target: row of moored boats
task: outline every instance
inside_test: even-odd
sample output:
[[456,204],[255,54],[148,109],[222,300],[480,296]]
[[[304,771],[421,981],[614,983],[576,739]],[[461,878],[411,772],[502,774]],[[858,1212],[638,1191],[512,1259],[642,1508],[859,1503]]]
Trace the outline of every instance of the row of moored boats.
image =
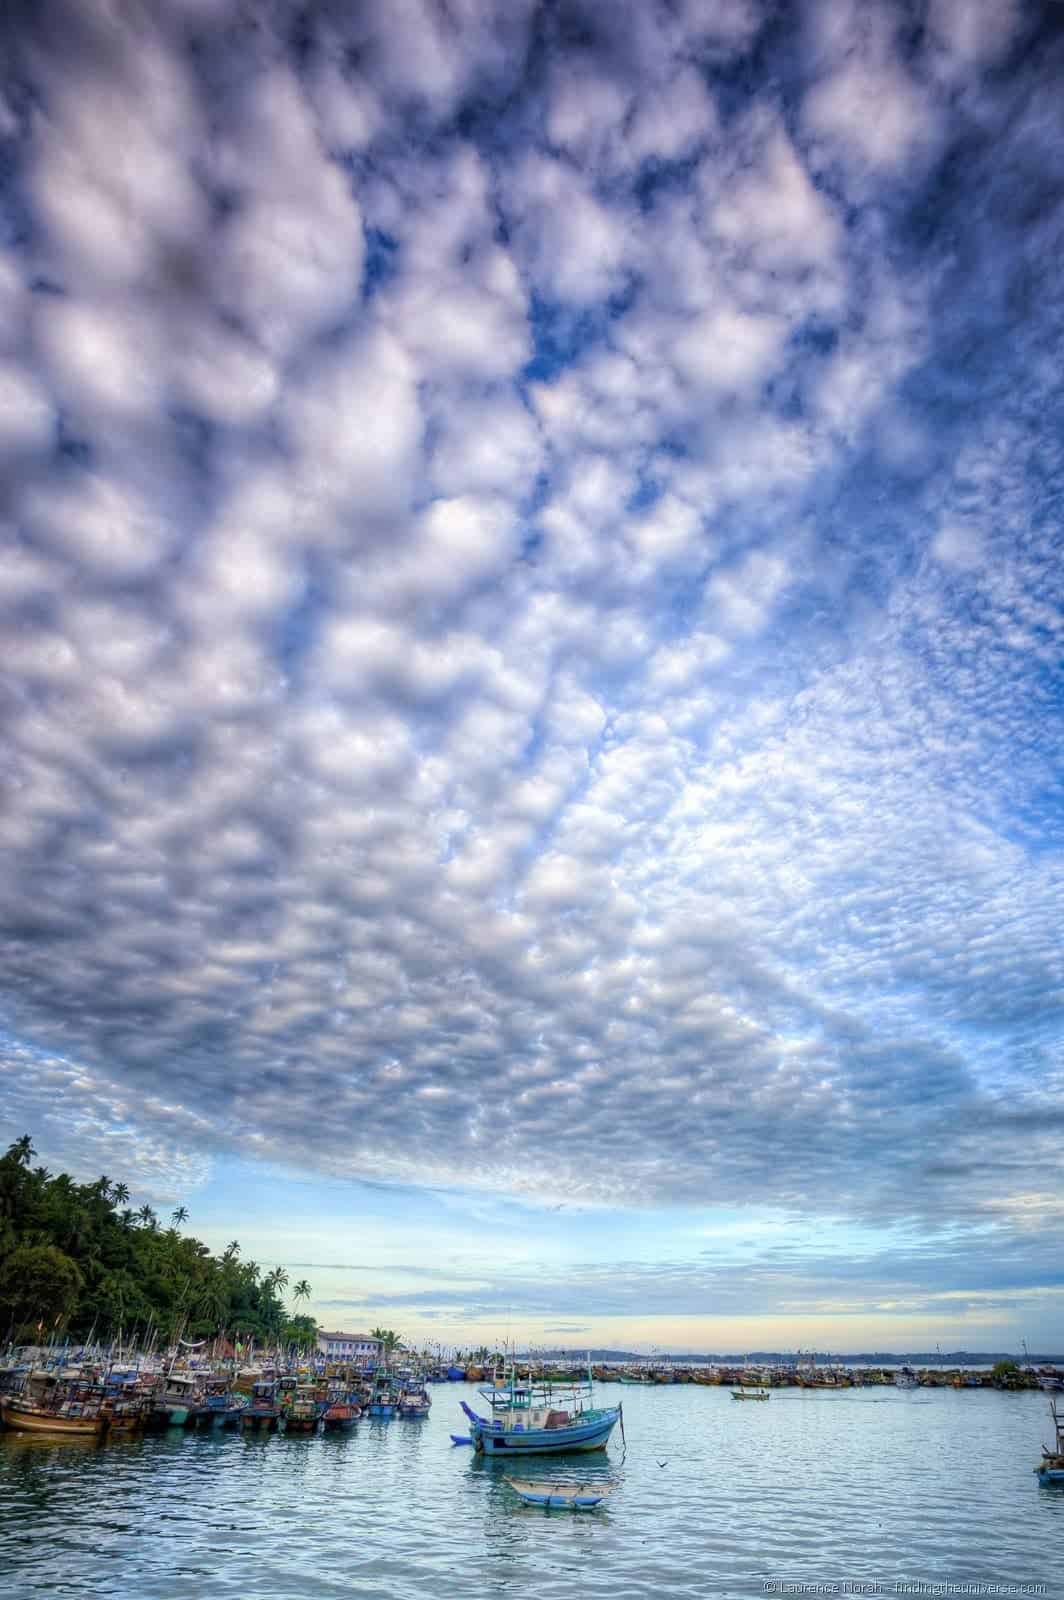
[[417,1370],[377,1368],[372,1374],[353,1369],[328,1374],[220,1373],[204,1370],[154,1370],[108,1364],[71,1367],[9,1368],[0,1370],[0,1419],[5,1427],[23,1432],[62,1436],[96,1436],[134,1433],[150,1428],[209,1427],[310,1432],[350,1429],[364,1416],[382,1419],[427,1417],[432,1402]]

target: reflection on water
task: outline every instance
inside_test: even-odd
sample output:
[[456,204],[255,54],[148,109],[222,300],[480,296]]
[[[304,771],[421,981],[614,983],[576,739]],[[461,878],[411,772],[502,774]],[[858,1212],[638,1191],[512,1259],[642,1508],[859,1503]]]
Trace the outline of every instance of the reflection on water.
[[[624,1405],[628,1455],[615,1436],[607,1454],[488,1462],[450,1443],[465,1385],[440,1385],[427,1421],[364,1419],[352,1433],[293,1436],[181,1431],[103,1442],[0,1433],[0,1595],[194,1600],[204,1594],[241,1600],[368,1596],[397,1600],[495,1590],[506,1595],[534,1590],[538,1600],[591,1596],[743,1596],[763,1593],[766,1580],[838,1582],[879,1579],[889,1593],[900,1579],[1059,1585],[1064,1493],[1040,1487],[1034,1475],[1048,1410],[1041,1395],[954,1391],[783,1390],[759,1407],[733,1405],[727,1390],[707,1388],[603,1389]],[[527,1507],[504,1483],[508,1471],[523,1476],[605,1478],[619,1485],[603,1508],[585,1513]]]

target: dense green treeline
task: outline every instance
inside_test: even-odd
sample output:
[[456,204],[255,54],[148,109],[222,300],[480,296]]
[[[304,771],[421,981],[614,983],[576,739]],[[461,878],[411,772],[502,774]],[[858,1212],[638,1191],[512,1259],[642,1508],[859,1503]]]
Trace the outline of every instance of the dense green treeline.
[[[180,1233],[189,1212],[180,1205],[165,1227],[150,1206],[130,1209],[128,1186],[105,1177],[80,1185],[67,1174],[54,1175],[32,1162],[36,1154],[29,1136],[22,1136],[0,1159],[0,1342],[60,1339],[165,1343],[179,1336],[191,1340],[226,1335],[230,1340],[310,1347],[317,1337],[315,1320],[286,1307],[283,1296],[290,1279],[281,1267],[265,1274],[254,1261],[242,1260],[237,1240],[217,1257],[201,1241]],[[294,1305],[310,1296],[310,1286],[303,1280],[290,1288]]]

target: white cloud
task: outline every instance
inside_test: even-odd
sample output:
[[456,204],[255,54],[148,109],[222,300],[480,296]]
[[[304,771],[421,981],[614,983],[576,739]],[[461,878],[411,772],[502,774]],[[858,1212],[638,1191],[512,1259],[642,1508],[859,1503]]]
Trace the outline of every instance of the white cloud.
[[295,455],[294,468],[289,480],[297,492],[303,534],[327,543],[359,544],[390,518],[409,513],[418,462],[422,423],[416,388],[418,371],[400,344],[387,333],[377,330],[341,343],[288,387],[283,402],[283,420]]
[[966,571],[979,570],[985,558],[982,537],[977,529],[948,523],[938,531],[932,543],[932,553],[936,559],[947,566]]
[[534,287],[541,294],[580,305],[598,301],[620,288],[624,271],[631,263],[632,236],[625,213],[600,202],[587,180],[575,168],[543,156],[530,156],[520,165],[508,184],[511,207],[515,215],[517,248]]
[[610,145],[619,142],[631,105],[631,93],[616,81],[590,72],[561,67],[556,73],[546,120],[546,136],[551,145],[565,151],[578,162],[594,171],[610,158]]
[[164,398],[167,359],[164,329],[155,318],[121,301],[47,300],[36,307],[37,338],[49,364],[57,396],[72,409],[83,427],[100,415],[113,424],[126,425],[145,414],[157,410]]
[[674,360],[681,374],[697,387],[728,391],[748,389],[764,380],[777,362],[787,331],[785,321],[772,314],[747,313],[736,307],[723,307],[704,313],[685,325],[674,341]]
[[102,477],[90,476],[31,490],[24,499],[23,511],[29,525],[72,561],[102,574],[120,578],[140,576],[166,555],[168,545],[177,538],[177,526],[168,519],[164,508],[150,502],[132,488]]
[[345,175],[319,143],[310,110],[292,73],[276,68],[259,83],[244,118],[218,152],[218,174],[235,189],[234,208],[222,226],[212,263],[216,294],[223,309],[238,321],[250,320],[264,348],[282,360],[307,336],[341,319],[355,304],[360,287],[364,249],[361,216]]
[[632,120],[626,143],[630,159],[638,162],[652,157],[665,162],[689,158],[695,149],[718,137],[718,121],[715,109],[702,77],[696,70],[688,67],[680,71],[672,81],[642,97]]
[[41,450],[51,442],[55,428],[56,416],[46,391],[36,378],[21,365],[0,362],[0,451]]
[[715,235],[730,245],[749,252],[772,273],[793,273],[816,266],[832,271],[843,248],[843,229],[829,201],[813,184],[784,129],[770,126],[759,132],[757,155],[753,164],[740,170],[735,181],[722,187],[715,199],[711,199],[711,225]]
[[1012,44],[1023,15],[1019,0],[1002,0],[989,7],[978,0],[932,0],[929,10],[931,30],[950,64],[951,76],[959,77],[973,66],[989,65],[999,60]]
[[875,174],[903,172],[937,129],[937,118],[925,95],[897,61],[876,62],[852,58],[813,88],[803,104],[803,125],[809,137],[823,141],[829,159],[870,168]]

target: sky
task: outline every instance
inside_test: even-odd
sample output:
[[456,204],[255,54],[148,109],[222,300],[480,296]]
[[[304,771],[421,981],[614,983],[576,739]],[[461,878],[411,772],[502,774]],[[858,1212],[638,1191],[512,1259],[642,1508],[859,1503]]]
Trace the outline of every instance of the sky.
[[1062,856],[1064,40],[1059,8],[999,0],[770,4],[765,0],[375,0],[297,5],[284,0],[11,0],[0,30],[0,1138],[30,1132],[47,1167],[126,1180],[138,1201],[187,1205],[194,1234],[312,1282],[311,1310],[330,1327],[393,1326],[417,1340],[675,1349],[1064,1348],[1064,860]]

